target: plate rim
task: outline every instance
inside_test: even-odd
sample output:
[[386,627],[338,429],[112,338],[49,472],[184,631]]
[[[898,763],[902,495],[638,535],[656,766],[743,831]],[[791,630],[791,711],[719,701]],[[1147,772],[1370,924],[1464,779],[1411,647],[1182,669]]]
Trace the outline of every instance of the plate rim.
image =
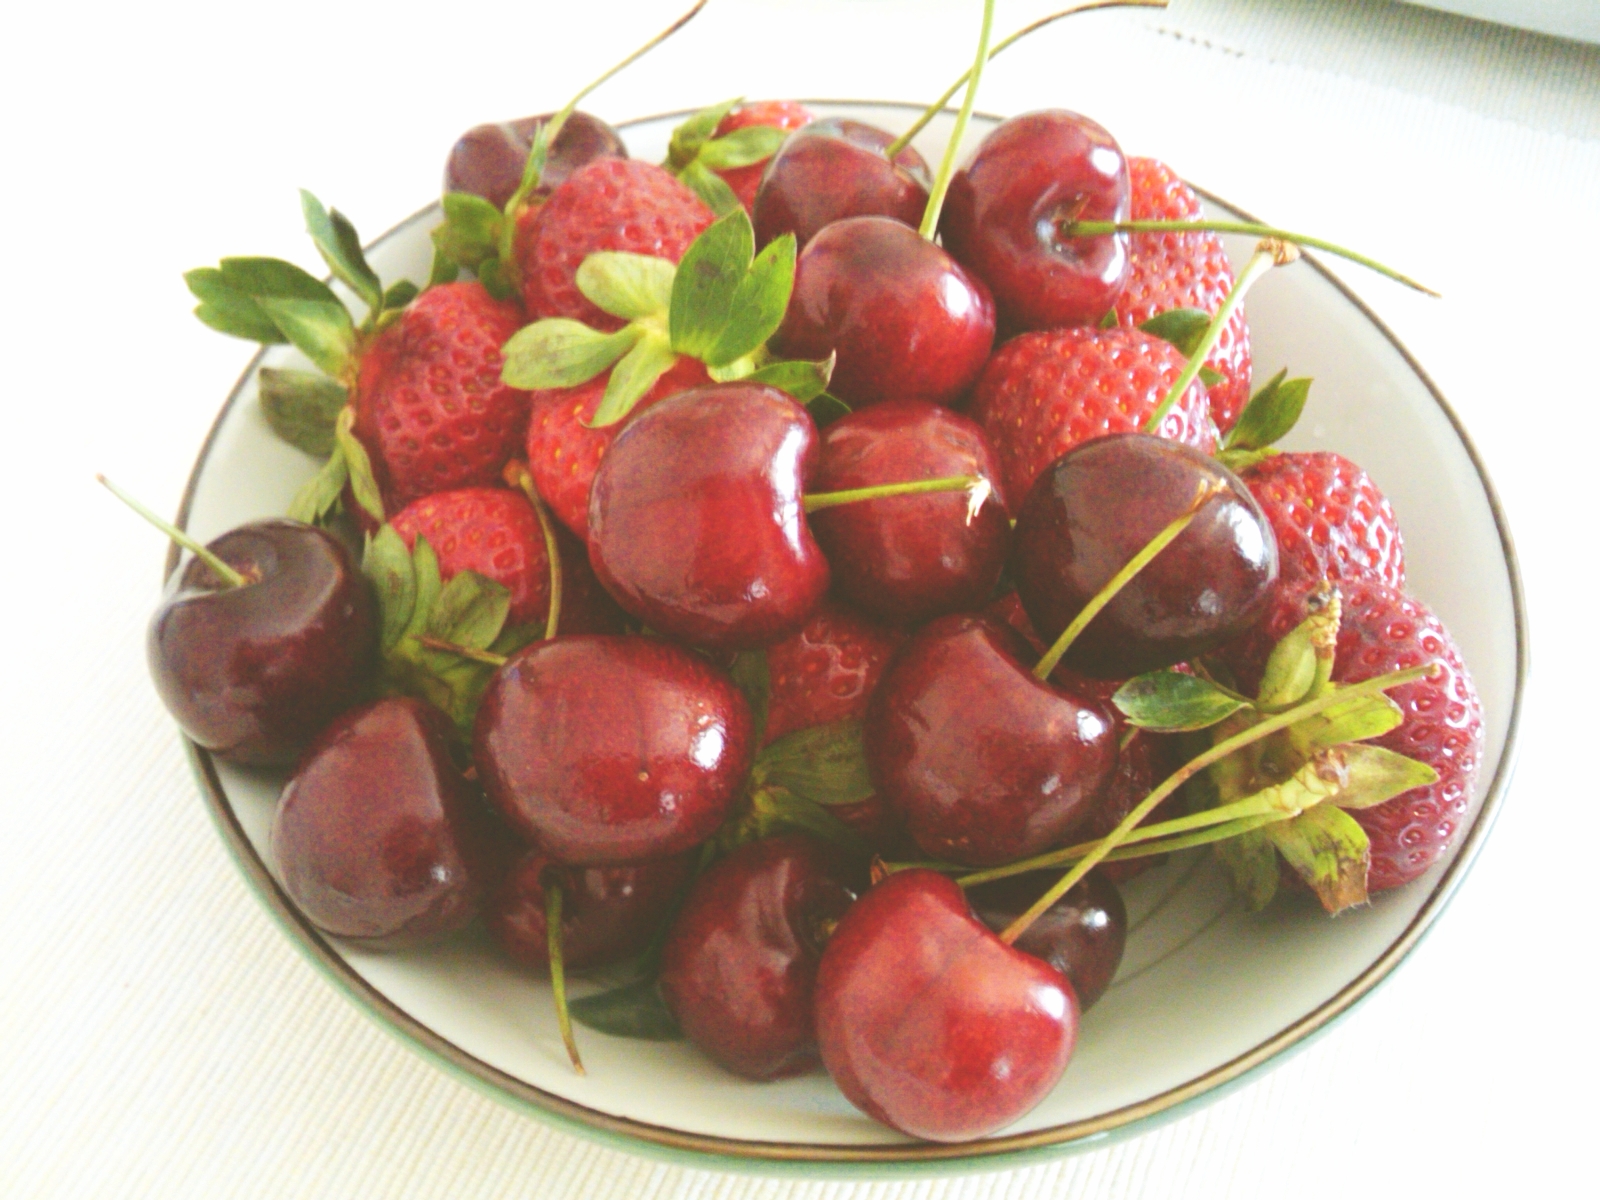
[[[1438,405],[1468,456],[1491,511],[1506,568],[1513,614],[1515,677],[1506,734],[1497,768],[1456,857],[1410,922],[1363,971],[1322,1004],[1245,1052],[1171,1089],[1105,1113],[1041,1129],[964,1143],[901,1142],[849,1145],[760,1141],[689,1132],[602,1112],[521,1080],[466,1051],[415,1018],[358,974],[288,899],[248,837],[227,795],[211,754],[184,736],[182,741],[214,825],[252,891],[302,954],[363,1013],[423,1058],[493,1099],[566,1130],[623,1150],[706,1169],[873,1178],[1000,1169],[1085,1150],[1143,1134],[1229,1093],[1329,1031],[1394,973],[1450,904],[1498,819],[1516,768],[1530,659],[1527,615],[1518,553],[1502,502],[1474,441],[1436,383],[1385,322],[1313,253],[1302,257],[1388,341]],[[201,476],[224,424],[267,353],[263,346],[249,359],[208,431],[187,480],[174,523],[186,530]],[[926,106],[892,100],[817,98],[798,101],[804,105],[889,108],[921,113]],[[369,250],[440,208],[436,200],[399,221],[366,244]],[[661,120],[681,120],[697,110],[685,109],[633,118],[614,126],[619,132]],[[179,546],[170,542],[164,563],[164,584],[182,560]],[[1255,221],[1247,212],[1197,186],[1200,196]],[[972,115],[997,122],[1007,118],[980,110]]]

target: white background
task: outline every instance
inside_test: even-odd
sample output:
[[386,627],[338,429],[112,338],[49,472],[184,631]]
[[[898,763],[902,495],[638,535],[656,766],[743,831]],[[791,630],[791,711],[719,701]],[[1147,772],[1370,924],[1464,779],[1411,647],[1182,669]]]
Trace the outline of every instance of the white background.
[[[551,1131],[439,1075],[359,1015],[289,946],[246,890],[206,819],[177,742],[144,677],[142,629],[157,596],[161,542],[90,483],[97,468],[171,512],[206,428],[251,349],[194,323],[179,272],[229,253],[278,254],[320,271],[301,229],[294,188],[308,186],[374,236],[434,195],[445,150],[467,125],[551,108],[675,12],[679,1],[382,6],[288,0],[272,6],[55,4],[8,15],[0,93],[6,167],[3,426],[5,676],[0,788],[0,1193],[8,1197],[670,1197],[1274,1197],[1575,1194],[1587,1179],[1595,1112],[1594,863],[1600,844],[1593,767],[1594,432],[1600,420],[1597,283],[1600,277],[1600,51],[1376,1],[1175,0],[1170,11],[1081,17],[998,59],[979,104],[997,112],[1060,104],[1093,114],[1132,152],[1154,154],[1241,206],[1396,262],[1446,292],[1436,303],[1346,271],[1461,411],[1501,489],[1523,557],[1537,655],[1519,776],[1495,834],[1443,922],[1392,981],[1333,1033],[1261,1080],[1191,1117],[1133,1142],[1024,1171],[954,1180],[850,1185],[739,1178],[657,1165]],[[970,61],[978,0],[715,0],[700,21],[585,105],[613,121],[735,95],[928,99]],[[997,28],[1006,31],[1055,6],[1039,0],[1000,0]]]

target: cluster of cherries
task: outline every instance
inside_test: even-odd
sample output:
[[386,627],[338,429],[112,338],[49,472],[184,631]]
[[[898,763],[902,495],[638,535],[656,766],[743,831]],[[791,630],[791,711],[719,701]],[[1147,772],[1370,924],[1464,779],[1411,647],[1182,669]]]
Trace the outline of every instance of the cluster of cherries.
[[[757,247],[792,234],[798,256],[784,317],[765,348],[723,383],[678,367],[597,445],[580,520],[564,516],[550,487],[527,488],[531,549],[521,556],[471,555],[482,505],[451,526],[448,490],[412,500],[435,515],[392,519],[411,547],[424,527],[446,578],[468,567],[510,587],[530,559],[546,576],[511,602],[522,648],[428,641],[427,652],[481,673],[469,712],[448,715],[381,665],[400,623],[370,563],[364,573],[349,530],[290,520],[257,521],[198,547],[151,624],[150,659],[163,698],[191,739],[233,762],[293,767],[272,824],[271,851],[284,890],[318,928],[371,947],[404,948],[459,929],[480,914],[514,959],[556,975],[567,1040],[564,971],[637,960],[642,994],[717,1062],[747,1078],[776,1079],[824,1064],[850,1101],[914,1137],[962,1141],[1008,1125],[1046,1096],[1067,1065],[1082,1011],[1105,991],[1120,961],[1127,923],[1109,863],[1032,915],[1057,875],[1025,874],[965,889],[940,869],[868,870],[874,855],[992,869],[1112,830],[1170,768],[1165,738],[1131,727],[1109,698],[1123,679],[1190,661],[1251,633],[1275,594],[1280,558],[1273,526],[1245,482],[1203,450],[1157,433],[1094,431],[1017,476],[1035,445],[991,446],[1004,423],[961,414],[981,375],[1033,331],[1093,331],[1113,309],[1129,277],[1127,234],[1082,235],[1075,223],[1128,218],[1129,168],[1111,135],[1076,113],[1040,111],[998,125],[963,169],[934,176],[891,132],[785,105],[747,106],[787,135],[769,159],[725,167],[718,176],[748,210]],[[517,236],[532,239],[593,165],[626,159],[621,139],[597,118],[573,112],[469,131],[448,159],[447,192],[530,205]],[[830,421],[758,373],[771,360],[824,364]],[[401,470],[378,437],[365,439],[383,487]],[[554,258],[536,283],[550,293],[562,282]],[[543,159],[538,189],[527,189],[530,153]]]

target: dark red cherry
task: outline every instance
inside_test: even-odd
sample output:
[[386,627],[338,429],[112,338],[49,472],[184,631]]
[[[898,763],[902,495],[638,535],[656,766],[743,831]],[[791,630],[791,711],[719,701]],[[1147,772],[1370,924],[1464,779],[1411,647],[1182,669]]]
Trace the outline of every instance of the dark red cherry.
[[248,579],[246,586],[228,587],[197,557],[176,573],[150,624],[147,643],[149,665],[161,699],[187,735],[200,746],[230,760],[251,765],[291,764],[334,715],[357,701],[377,657],[376,607],[371,588],[342,542],[320,529],[291,520],[267,520],[244,525],[211,542],[208,548]]
[[[1105,992],[1120,965],[1127,937],[1127,913],[1116,885],[1099,870],[1093,870],[1029,925],[1013,944],[1019,949],[1047,962],[1071,981],[1082,1011],[1087,1011]],[[993,931],[1001,932],[1031,907],[1060,877],[1059,872],[1040,871],[1016,876],[967,889],[967,898],[978,918]]]
[[497,941],[516,961],[539,970],[548,970],[550,960],[545,888],[553,883],[562,889],[561,940],[565,968],[577,970],[620,962],[644,951],[692,873],[696,851],[644,863],[580,867],[565,867],[534,847],[521,856],[484,905],[487,924]]
[[868,764],[877,793],[903,818],[916,843],[936,858],[980,867],[1005,863],[1050,849],[1085,821],[1103,795],[1117,764],[1117,750],[1110,713],[1097,701],[1032,677],[1028,644],[1011,628],[984,616],[951,615],[927,625],[905,644],[874,694],[863,729]]
[[946,1142],[968,1141],[1006,1127],[1032,1109],[1049,1093],[1065,1069],[1075,1045],[1080,1012],[1070,983],[1048,963],[1003,943],[972,915],[960,888],[949,878],[928,870],[907,870],[890,876],[855,903],[838,924],[823,953],[816,984],[817,1037],[825,1066],[846,1097],[870,1116],[912,1136]]
[[990,286],[1004,327],[1012,332],[1096,323],[1113,307],[1125,284],[1128,270],[1128,240],[1125,234],[1070,238],[1062,232],[1075,220],[1128,220],[1130,208],[1129,172],[1122,151],[1108,132],[1088,118],[1060,109],[1021,115],[1001,123],[985,139],[968,165],[953,176],[941,220],[942,241],[951,254]]
[[453,726],[443,714],[415,698],[395,697],[381,700],[337,717],[312,746],[280,795],[271,832],[271,852],[285,891],[314,925],[333,934],[385,949],[410,946],[464,926],[477,911],[494,865],[491,817],[452,759]]
[[817,432],[806,409],[775,388],[750,384],[725,384],[693,389],[657,403],[630,421],[602,459],[591,486],[589,512],[590,558],[598,578],[626,610],[653,629],[701,646],[738,650],[764,645],[800,628],[822,600],[829,583],[828,563],[812,538],[802,506],[806,482],[814,467]]
[[753,220],[758,245],[763,246],[785,232],[793,232],[801,249],[824,227],[843,218],[872,215],[888,217],[914,227],[921,222],[932,184],[927,165],[915,148],[905,147],[891,163],[884,153],[896,136],[873,126],[847,118],[828,118],[810,123],[790,136],[768,164],[754,201]]
[[773,351],[784,358],[819,360],[838,354],[828,389],[855,408],[891,399],[921,400],[947,405],[959,403],[979,375],[992,349],[995,330],[995,308],[985,285],[911,226],[883,216],[864,216],[840,220],[823,228],[799,255],[793,291],[785,318],[773,341]]
[[800,1074],[817,1063],[813,998],[816,969],[828,931],[854,900],[850,867],[837,851],[813,837],[795,834],[749,842],[710,868],[694,885],[665,942],[660,975],[661,994],[689,1040],[725,1068],[747,1078],[767,1080]]
[[[1011,530],[1002,499],[990,497],[969,520],[969,495],[955,492],[881,498],[821,510],[810,517],[813,533],[829,560],[837,589],[852,603],[877,619],[900,625],[917,625],[944,613],[977,609],[989,599],[1005,563]],[[971,475],[985,478],[998,488],[998,476],[983,431],[969,419],[937,405],[914,401],[893,401],[851,413],[825,428],[812,491],[826,492],[915,479]]]
[[[502,209],[519,186],[534,137],[554,114],[547,113],[505,122],[478,125],[464,133],[452,148],[446,163],[443,187],[444,192],[466,192],[480,196]],[[603,157],[628,158],[627,148],[615,128],[585,112],[573,112],[557,135],[549,153],[536,194],[547,194],[583,165]]]
[[751,717],[745,699],[729,678],[702,657],[658,638],[581,635],[537,643],[517,653],[496,672],[484,694],[474,729],[474,760],[488,798],[513,828],[563,864],[611,864],[663,858],[688,850],[716,832],[748,772],[753,754]]
[[1071,668],[1100,679],[1124,679],[1195,657],[1240,634],[1254,622],[1268,600],[1278,569],[1276,539],[1256,500],[1238,477],[1202,452],[1168,439],[1142,434],[1120,434],[1080,444],[1045,469],[1023,502],[1014,534],[1011,570],[1022,603],[1041,638],[1050,643],[1131,558],[1166,526],[1190,509],[1203,489],[1215,489],[1190,526],[1138,573],[1084,629],[1062,660]]

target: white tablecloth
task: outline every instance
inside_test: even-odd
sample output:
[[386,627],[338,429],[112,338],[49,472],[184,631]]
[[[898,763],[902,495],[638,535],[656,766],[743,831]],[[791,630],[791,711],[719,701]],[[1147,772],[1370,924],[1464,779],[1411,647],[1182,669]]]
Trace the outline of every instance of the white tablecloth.
[[[1231,1097],[1139,1140],[1023,1171],[944,1181],[856,1184],[761,1180],[661,1166],[558,1133],[483,1098],[414,1057],[337,995],[281,936],[238,877],[204,814],[175,735],[144,676],[142,629],[158,593],[159,540],[91,484],[97,468],[171,512],[205,428],[250,350],[194,323],[179,272],[229,253],[281,254],[315,267],[292,189],[307,185],[375,235],[433,195],[444,151],[466,125],[552,107],[675,10],[675,2],[368,6],[289,0],[273,6],[55,4],[10,14],[3,88],[6,385],[3,402],[5,716],[0,725],[0,1193],[8,1197],[517,1197],[652,1200],[687,1197],[1192,1197],[1573,1194],[1593,1135],[1592,865],[1600,846],[1593,761],[1595,450],[1599,389],[1600,51],[1385,3],[1176,0],[1169,11],[1080,17],[997,59],[980,103],[1000,113],[1057,103],[1094,114],[1133,152],[1153,153],[1243,206],[1400,264],[1447,294],[1434,302],[1345,270],[1435,377],[1485,451],[1521,545],[1538,660],[1520,773],[1498,829],[1444,921],[1393,980],[1327,1038]],[[585,106],[615,120],[733,95],[913,98],[933,96],[970,58],[978,0],[717,0],[697,23]],[[1001,0],[998,27],[1007,31],[1053,4]]]

